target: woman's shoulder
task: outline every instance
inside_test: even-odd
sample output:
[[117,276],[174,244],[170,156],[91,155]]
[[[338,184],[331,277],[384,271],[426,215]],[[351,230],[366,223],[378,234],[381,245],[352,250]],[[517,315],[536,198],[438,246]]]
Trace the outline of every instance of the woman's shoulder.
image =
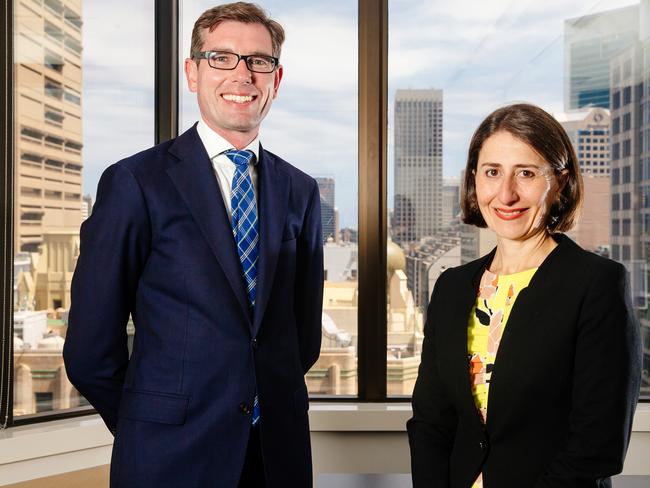
[[555,267],[563,271],[567,274],[571,272],[580,271],[580,274],[586,274],[592,276],[603,275],[617,275],[625,272],[624,265],[605,256],[584,249],[572,240],[566,235],[561,234],[555,237],[558,242],[557,255],[556,262],[551,263]]

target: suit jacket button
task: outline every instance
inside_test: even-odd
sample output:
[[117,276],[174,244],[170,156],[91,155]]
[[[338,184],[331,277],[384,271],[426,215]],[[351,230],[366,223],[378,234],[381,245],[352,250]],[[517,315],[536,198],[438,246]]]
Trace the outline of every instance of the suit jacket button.
[[488,447],[488,443],[484,441],[480,441],[479,444],[479,446],[482,451],[486,451]]
[[239,406],[240,412],[245,415],[250,415],[251,411],[251,409],[249,405],[247,403],[243,402],[239,404]]
[[253,337],[251,341],[252,347],[255,349],[257,349],[258,345],[258,341],[256,337]]

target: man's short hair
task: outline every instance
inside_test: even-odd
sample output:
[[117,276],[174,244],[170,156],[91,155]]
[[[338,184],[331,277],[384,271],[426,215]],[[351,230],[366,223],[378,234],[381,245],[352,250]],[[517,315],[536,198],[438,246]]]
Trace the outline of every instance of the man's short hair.
[[[259,6],[255,4],[246,2],[236,2],[232,3],[219,5],[205,11],[197,20],[194,25],[192,33],[191,44],[190,58],[194,58],[193,54],[202,50],[203,42],[203,34],[204,30],[211,32],[221,23],[225,21],[233,21],[250,24],[255,23],[262,24],[269,32],[271,36],[273,56],[280,58],[281,48],[285,38],[284,28],[276,21],[271,19],[267,13]],[[201,59],[196,59],[197,64]]]
[[487,226],[478,206],[475,180],[479,153],[485,141],[494,134],[501,131],[506,132],[528,145],[550,165],[557,180],[565,169],[565,177],[566,182],[552,204],[546,216],[545,226],[550,233],[568,231],[573,227],[581,206],[583,197],[583,184],[578,161],[573,145],[562,125],[552,116],[535,105],[521,103],[507,106],[496,110],[486,117],[476,130],[471,140],[461,192],[462,221],[482,228]]

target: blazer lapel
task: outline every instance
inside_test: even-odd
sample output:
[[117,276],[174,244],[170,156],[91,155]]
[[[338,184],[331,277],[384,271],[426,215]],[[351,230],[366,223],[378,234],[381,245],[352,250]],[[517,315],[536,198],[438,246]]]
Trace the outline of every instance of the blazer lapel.
[[466,413],[472,416],[476,419],[476,426],[482,428],[483,422],[474,400],[470,376],[470,368],[468,350],[468,334],[469,316],[472,311],[475,304],[480,283],[481,278],[485,270],[492,261],[497,248],[495,248],[488,254],[477,261],[475,266],[471,267],[463,280],[467,286],[463,288],[463,293],[458,295],[458,303],[456,309],[465,311],[465,313],[453,315],[457,318],[457,323],[454,324],[454,343],[465,352],[459,358],[456,369],[459,373],[458,381],[463,389],[462,400]]
[[[568,246],[575,245],[565,235],[557,235],[558,246],[547,256],[533,276],[528,286],[520,291],[514,303],[503,332],[493,367],[488,395],[488,403],[487,424],[493,427],[500,422],[499,412],[504,410],[499,404],[510,400],[508,384],[516,380],[518,375],[517,371],[520,366],[516,357],[522,348],[522,340],[529,332],[529,327],[533,316],[540,312],[534,308],[534,303],[552,303],[554,276],[553,269],[558,269],[557,263],[558,259],[562,262],[564,252]],[[566,265],[560,265],[559,269],[565,269]]]
[[231,226],[212,164],[194,126],[177,138],[168,151],[179,159],[178,163],[169,167],[167,172],[189,209],[194,219],[207,241],[214,255],[224,272],[246,318],[250,320],[250,315],[243,275],[239,258],[236,249]]
[[259,254],[257,288],[257,295],[254,313],[253,330],[253,336],[258,333],[271,290],[286,218],[290,186],[289,178],[277,168],[275,157],[260,147],[260,160],[258,164],[258,208],[259,230]]

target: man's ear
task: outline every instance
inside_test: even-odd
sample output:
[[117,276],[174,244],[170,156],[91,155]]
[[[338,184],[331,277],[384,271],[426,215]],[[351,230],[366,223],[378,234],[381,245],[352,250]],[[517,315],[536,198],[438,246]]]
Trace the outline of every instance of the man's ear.
[[192,93],[196,93],[198,85],[198,66],[195,60],[190,58],[186,58],[184,64],[184,69],[186,77],[188,88]]
[[274,100],[277,96],[280,84],[283,74],[283,69],[282,65],[279,65],[277,69],[275,70],[274,75],[274,83],[273,98]]

